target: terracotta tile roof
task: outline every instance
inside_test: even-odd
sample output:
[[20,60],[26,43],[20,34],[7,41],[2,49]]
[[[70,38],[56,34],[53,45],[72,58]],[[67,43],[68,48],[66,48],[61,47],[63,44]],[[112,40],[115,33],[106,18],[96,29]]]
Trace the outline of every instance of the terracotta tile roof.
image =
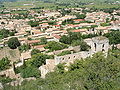
[[28,39],[26,38],[18,38],[19,41],[26,41]]
[[78,22],[82,21],[86,21],[83,19],[76,19],[72,21],[80,21]]
[[21,57],[25,60],[26,59],[30,59],[31,57],[31,52],[23,52],[25,53],[21,53]]
[[60,30],[64,33],[69,33],[65,30]]
[[43,48],[47,45],[38,45],[33,47],[37,49],[38,48]]
[[54,37],[58,39],[59,39],[61,38],[62,37],[56,34],[53,34]]
[[41,41],[39,40],[31,40],[27,41],[28,44],[39,43]]
[[60,27],[62,25],[54,25],[52,26]]
[[88,30],[86,29],[79,29],[75,30],[72,30],[72,32],[86,32]]

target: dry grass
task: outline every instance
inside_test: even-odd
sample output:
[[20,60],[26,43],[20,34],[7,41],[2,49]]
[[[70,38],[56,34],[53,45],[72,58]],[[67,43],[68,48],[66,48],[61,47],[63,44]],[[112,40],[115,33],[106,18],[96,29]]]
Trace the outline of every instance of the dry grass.
[[0,59],[2,59],[4,57],[8,57],[9,59],[10,60],[12,61],[10,62],[17,62],[18,61],[20,57],[20,53],[18,49],[15,49],[13,50],[8,47],[4,47],[3,49],[0,49]]

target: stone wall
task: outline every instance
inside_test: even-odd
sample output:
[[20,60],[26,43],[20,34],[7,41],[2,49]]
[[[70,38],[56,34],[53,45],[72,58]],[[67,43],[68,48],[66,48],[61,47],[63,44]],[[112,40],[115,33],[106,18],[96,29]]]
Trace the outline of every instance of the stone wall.
[[107,54],[109,47],[109,40],[105,37],[99,36],[101,37],[97,37],[86,39],[83,41],[85,42],[92,48],[88,51],[84,51],[70,54],[62,56],[55,56],[54,60],[49,61],[51,60],[48,61],[50,62],[46,61],[46,65],[44,65],[40,67],[41,73],[42,78],[45,78],[45,75],[49,72],[54,71],[54,67],[59,64],[62,63],[66,63],[66,65],[70,65],[69,64],[74,62],[77,58],[78,59],[84,58],[82,59],[89,57],[90,57],[94,54],[98,52],[103,51],[107,56]]

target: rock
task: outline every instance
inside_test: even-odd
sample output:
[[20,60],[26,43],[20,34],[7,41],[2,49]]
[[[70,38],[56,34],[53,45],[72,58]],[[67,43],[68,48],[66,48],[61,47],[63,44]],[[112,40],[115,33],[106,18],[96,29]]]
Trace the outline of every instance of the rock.
[[3,86],[1,82],[0,85],[0,90],[3,90]]

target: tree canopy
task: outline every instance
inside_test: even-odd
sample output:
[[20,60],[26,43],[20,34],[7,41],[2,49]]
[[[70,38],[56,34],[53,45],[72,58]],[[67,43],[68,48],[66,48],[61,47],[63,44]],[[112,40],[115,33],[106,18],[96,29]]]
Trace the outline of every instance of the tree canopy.
[[6,58],[2,58],[0,61],[0,71],[1,71],[8,68],[10,64],[10,62],[7,57]]
[[13,37],[8,40],[8,45],[11,49],[15,49],[20,46],[20,43],[18,39],[19,38]]
[[48,42],[45,48],[49,49],[50,51],[59,50],[66,48],[67,48],[67,45],[65,44],[53,41],[49,41],[51,42]]
[[112,31],[112,32],[104,34],[104,36],[106,36],[109,40],[111,45],[112,44],[119,44],[120,42],[120,31]]

